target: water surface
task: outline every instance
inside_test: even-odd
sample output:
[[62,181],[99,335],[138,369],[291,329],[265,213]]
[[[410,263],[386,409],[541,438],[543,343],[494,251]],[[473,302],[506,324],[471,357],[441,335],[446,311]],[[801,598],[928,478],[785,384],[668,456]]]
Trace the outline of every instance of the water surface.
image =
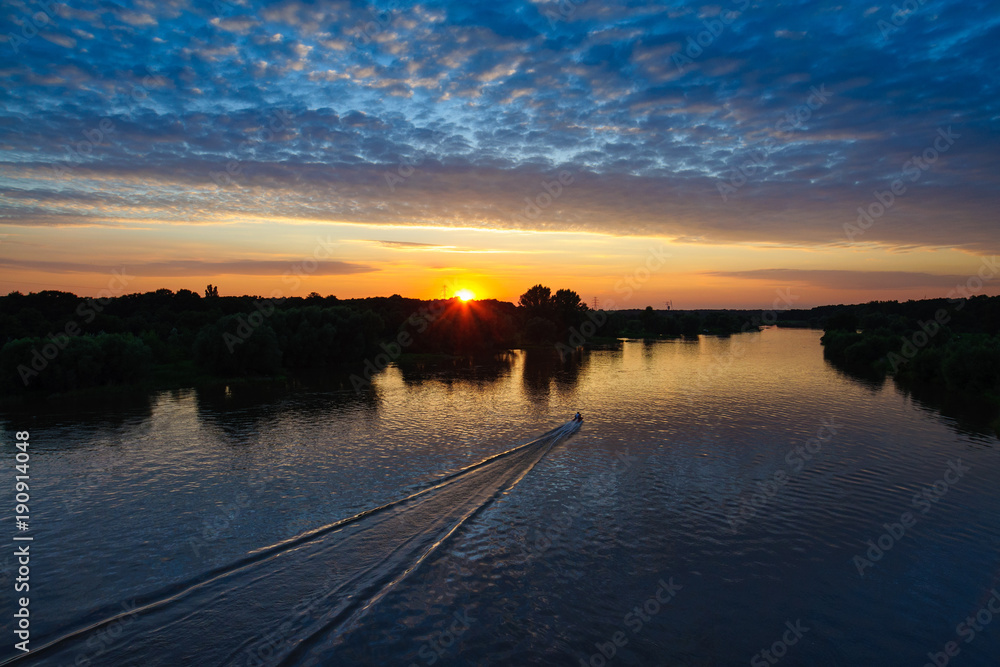
[[[793,665],[921,665],[952,640],[962,649],[954,664],[989,665],[1000,652],[1000,624],[986,623],[972,638],[957,625],[984,607],[1000,581],[1000,471],[995,440],[914,401],[891,385],[854,380],[823,361],[818,332],[769,329],[760,334],[651,343],[625,342],[620,350],[591,351],[565,363],[546,351],[516,352],[492,362],[390,367],[367,392],[269,388],[162,392],[133,405],[5,415],[4,456],[13,459],[12,431],[30,429],[32,438],[32,647],[65,638],[33,663],[175,665],[201,654],[205,664],[593,664],[722,665],[751,663],[766,648]],[[868,549],[909,511],[914,523],[871,565],[858,564]],[[577,433],[535,441],[580,410],[587,419]],[[463,469],[527,442],[528,446],[469,471]],[[927,502],[918,495],[946,475],[936,494]],[[15,656],[11,641],[0,647],[0,657]],[[9,557],[3,586],[13,585]]]

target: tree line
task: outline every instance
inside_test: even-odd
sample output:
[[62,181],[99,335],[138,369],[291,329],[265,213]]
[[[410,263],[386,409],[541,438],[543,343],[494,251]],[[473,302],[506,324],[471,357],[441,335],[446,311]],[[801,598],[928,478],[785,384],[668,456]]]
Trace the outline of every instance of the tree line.
[[175,292],[168,289],[103,298],[82,298],[68,292],[49,290],[27,294],[13,292],[0,298],[0,386],[5,394],[33,391],[50,393],[100,386],[147,382],[159,373],[223,377],[275,375],[304,370],[346,367],[382,352],[380,346],[405,330],[413,337],[407,353],[483,354],[527,343],[521,332],[523,313],[513,304],[492,300],[461,303],[457,299],[426,301],[398,296],[343,300],[315,295],[270,300],[255,296],[219,297],[217,287],[210,285],[203,296],[185,288]]
[[936,299],[902,302],[878,301],[852,306],[829,306],[815,310],[825,330],[822,340],[825,358],[849,370],[878,376],[891,375],[903,382],[936,386],[947,390],[974,393],[1000,403],[1000,298],[981,295],[965,299]]
[[514,348],[600,343],[622,337],[653,338],[739,331],[746,318],[726,312],[602,311],[592,311],[574,290],[532,286],[514,304],[492,299],[464,302],[457,299],[421,300],[399,296],[344,299],[316,294],[278,299],[249,296],[219,296],[218,287],[210,284],[201,295],[185,288],[90,299],[62,291],[14,292],[0,298],[0,387],[7,395],[26,392],[53,393],[99,386],[139,384],[169,377],[183,382],[195,379],[273,376],[322,369],[348,369],[374,359],[394,360],[402,353],[463,355],[486,355]]

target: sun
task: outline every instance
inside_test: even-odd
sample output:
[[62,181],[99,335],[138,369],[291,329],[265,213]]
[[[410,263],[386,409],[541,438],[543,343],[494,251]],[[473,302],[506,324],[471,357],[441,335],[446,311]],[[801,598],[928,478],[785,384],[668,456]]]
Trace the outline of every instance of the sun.
[[467,289],[461,289],[456,291],[454,296],[458,297],[461,301],[468,301],[474,299],[475,296],[474,293]]

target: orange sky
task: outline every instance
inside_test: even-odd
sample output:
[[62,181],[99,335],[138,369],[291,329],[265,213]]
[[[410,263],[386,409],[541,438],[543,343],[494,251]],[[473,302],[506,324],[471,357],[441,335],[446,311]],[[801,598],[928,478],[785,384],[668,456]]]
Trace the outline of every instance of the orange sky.
[[[872,3],[801,3],[792,13],[784,3],[636,3],[632,2],[388,3],[371,35],[372,7],[365,2],[124,2],[90,11],[55,2],[43,30],[24,25],[26,5],[14,2],[7,18],[25,29],[2,30],[4,93],[0,124],[0,291],[59,289],[92,296],[107,288],[115,269],[133,276],[116,290],[193,289],[212,283],[224,294],[440,297],[462,289],[511,302],[534,283],[573,289],[588,301],[618,307],[771,307],[779,291],[800,306],[945,296],[975,277],[1000,244],[996,213],[1000,181],[994,34],[1000,19],[956,2],[912,12]],[[884,33],[878,26],[905,13],[907,27]],[[968,293],[998,294],[993,278]],[[704,32],[708,24],[730,26],[717,35]]]
[[[249,223],[190,225],[146,223],[113,227],[9,227],[0,247],[8,266],[0,282],[2,291],[57,289],[84,295],[185,288],[201,292],[209,282],[218,286],[222,295],[246,294],[304,296],[313,291],[342,298],[398,294],[421,298],[450,297],[465,288],[477,297],[513,301],[533,283],[576,290],[589,304],[618,308],[664,307],[669,300],[676,309],[711,307],[771,307],[780,294],[798,306],[946,296],[982,266],[983,259],[957,250],[894,251],[874,245],[815,247],[739,244],[702,244],[655,237],[625,237],[593,233],[503,231],[475,229],[264,221]],[[976,293],[997,294],[997,286],[988,280]],[[125,275],[115,279],[113,269]]]

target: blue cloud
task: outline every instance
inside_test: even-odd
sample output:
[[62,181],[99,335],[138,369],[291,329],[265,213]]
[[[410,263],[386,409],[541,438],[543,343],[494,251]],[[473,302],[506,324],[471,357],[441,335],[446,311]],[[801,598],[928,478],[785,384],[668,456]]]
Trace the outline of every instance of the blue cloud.
[[[951,127],[961,137],[935,160],[863,240],[891,245],[957,246],[980,252],[996,251],[1000,235],[992,214],[1000,187],[995,166],[1000,81],[992,74],[1000,53],[1000,20],[986,0],[958,4],[931,0],[906,13],[868,3],[725,1],[713,8],[691,3],[586,2],[394,3],[220,0],[192,5],[177,2],[109,4],[86,10],[58,4],[7,3],[0,14],[2,60],[0,91],[0,223],[42,224],[174,218],[178,210],[205,219],[248,213],[394,224],[439,222],[669,235],[709,242],[844,244],[843,226],[904,172],[906,163],[933,146],[938,129]],[[535,219],[517,213],[561,169],[573,173],[577,183]]]

